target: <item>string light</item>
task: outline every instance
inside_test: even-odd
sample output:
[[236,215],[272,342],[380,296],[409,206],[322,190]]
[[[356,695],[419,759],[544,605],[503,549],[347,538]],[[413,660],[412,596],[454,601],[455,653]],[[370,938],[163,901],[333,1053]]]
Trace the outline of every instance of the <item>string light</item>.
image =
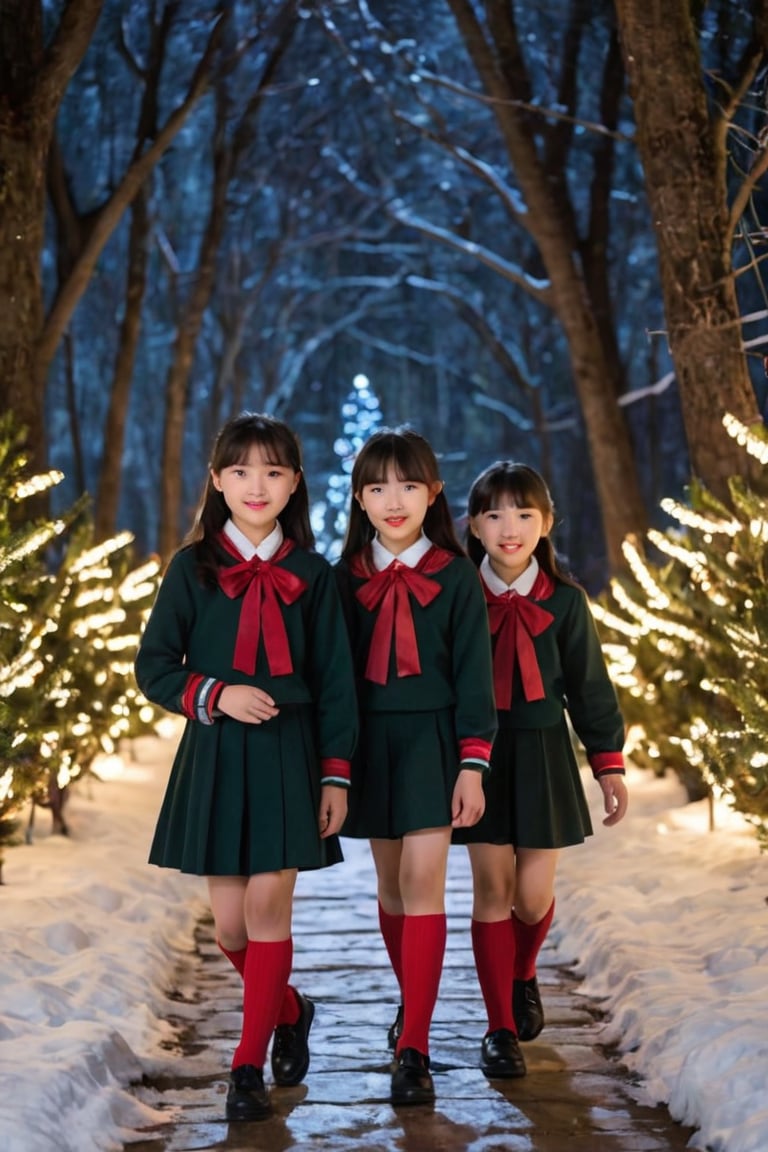
[[639,622],[642,634],[657,632],[665,636],[679,639],[692,646],[697,648],[701,646],[701,639],[697,633],[684,625],[657,616],[652,613],[646,611],[644,607],[635,603],[627,594],[618,581],[611,584],[611,591],[620,607],[629,613]]
[[761,518],[759,519],[755,518],[750,521],[749,530],[752,537],[764,543],[768,541],[768,521]]
[[601,604],[593,603],[590,606],[594,617],[607,628],[625,635],[629,638],[634,639],[638,638],[642,633],[641,629],[629,622],[605,609]]
[[[105,646],[108,651],[114,652],[123,651],[127,649],[137,649],[139,637],[135,634],[125,634],[112,637],[105,642]],[[113,667],[117,667],[116,663]]]
[[715,520],[697,513],[690,508],[670,498],[663,498],[660,503],[660,507],[683,526],[703,531],[710,534],[724,534],[732,537],[742,530],[743,525],[735,520]]
[[649,607],[663,609],[669,606],[670,602],[669,598],[652,577],[649,569],[635,545],[626,538],[622,544],[622,551],[632,573],[648,597]]
[[726,431],[740,446],[744,447],[747,453],[757,459],[762,464],[768,463],[768,441],[759,437],[753,429],[744,424],[731,414],[727,412],[722,419],[722,423]]
[[15,547],[0,554],[0,572],[6,571],[10,567],[34,553],[44,548],[53,538],[61,533],[65,527],[65,523],[60,520],[42,527]]
[[114,597],[114,591],[110,588],[94,588],[96,589],[82,591],[76,597],[74,601],[75,607],[80,608],[84,608],[94,603],[111,602]]
[[160,571],[160,565],[159,560],[150,560],[126,576],[118,589],[118,595],[121,600],[129,603],[139,600],[148,598],[153,595],[157,587],[157,577]]
[[56,470],[49,471],[18,482],[10,486],[9,494],[12,501],[21,501],[49,490],[60,483],[64,478],[64,473]]
[[706,558],[703,552],[688,549],[671,541],[667,536],[655,529],[649,529],[648,537],[652,544],[660,551],[681,563],[690,570],[703,569],[706,563]]
[[[73,627],[72,631],[77,637],[86,638],[93,632],[102,632],[111,625],[123,623],[126,619],[126,611],[120,607],[107,612],[93,615],[77,622]],[[95,646],[104,647],[103,641],[94,641]]]
[[97,567],[106,559],[132,542],[134,538],[132,533],[125,531],[81,553],[70,567],[70,571],[84,578],[83,574],[92,567],[97,574],[102,575],[105,571],[111,576],[112,570]]
[[8,768],[0,777],[0,805],[13,795],[12,788],[12,784],[14,776],[14,768]]

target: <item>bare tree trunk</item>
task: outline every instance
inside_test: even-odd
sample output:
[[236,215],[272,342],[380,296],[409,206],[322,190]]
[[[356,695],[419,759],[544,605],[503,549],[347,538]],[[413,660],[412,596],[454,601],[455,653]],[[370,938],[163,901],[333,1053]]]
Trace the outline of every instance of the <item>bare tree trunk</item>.
[[70,429],[72,449],[74,480],[77,492],[81,493],[86,492],[85,467],[80,430],[75,373],[76,358],[72,333],[68,333],[65,337],[63,347],[63,355],[65,383],[66,408]]
[[[122,476],[122,462],[127,418],[137,350],[140,336],[142,307],[146,290],[151,227],[149,211],[147,182],[139,190],[131,205],[131,218],[128,245],[128,263],[124,313],[120,331],[114,374],[104,429],[100,471],[95,502],[94,533],[96,541],[106,539],[116,531]],[[166,5],[159,20],[153,26],[146,66],[139,70],[144,84],[144,89],[136,136],[134,159],[140,157],[147,144],[157,133],[158,93],[168,37],[177,8],[175,3]]]
[[206,308],[209,302],[215,278],[217,254],[225,222],[226,197],[233,166],[231,145],[226,138],[226,113],[224,101],[219,97],[217,105],[216,141],[214,149],[213,175],[208,219],[200,250],[195,279],[178,325],[172,362],[166,379],[164,423],[162,449],[162,469],[158,548],[161,556],[167,560],[176,548],[180,535],[179,519],[182,508],[182,455],[189,382],[197,342]]
[[104,428],[101,461],[94,512],[94,538],[96,542],[105,540],[116,532],[122,477],[122,463],[126,424],[135,362],[141,327],[141,312],[146,289],[150,225],[146,191],[141,188],[131,207],[131,222],[128,250],[128,270],[124,313],[121,325],[115,369]]
[[[696,29],[688,0],[615,0],[626,66],[634,102],[637,137],[657,238],[669,343],[676,372],[693,473],[720,498],[727,498],[727,477],[750,473],[750,459],[722,428],[722,415],[731,413],[747,424],[760,419],[743,349],[731,253],[732,240],[726,184],[726,113],[719,121],[712,118],[708,109]],[[762,50],[756,47],[754,59],[762,57]]]
[[624,414],[616,401],[621,389],[614,350],[606,347],[579,252],[572,205],[568,201],[565,180],[554,181],[549,158],[539,156],[529,114],[521,106],[528,103],[529,83],[518,43],[512,8],[505,0],[486,0],[487,32],[478,22],[471,0],[447,0],[485,90],[494,100],[493,108],[528,212],[521,222],[535,243],[551,283],[554,308],[568,341],[574,385],[583,416],[601,514],[609,567],[613,572],[624,566],[621,544],[626,535],[646,529],[647,514],[641,492],[631,439]]
[[204,53],[196,68],[187,93],[182,101],[170,114],[147,149],[135,156],[112,195],[93,217],[87,236],[66,282],[61,285],[47,317],[38,344],[36,359],[36,373],[39,381],[44,381],[57,347],[77,305],[88,285],[102,251],[144,182],[185,122],[191,110],[206,90],[210,80],[210,68],[218,46],[220,31],[224,17],[218,17]]
[[24,425],[32,462],[37,469],[44,469],[47,456],[44,413],[44,382],[35,369],[37,348],[43,325],[43,304],[40,259],[44,238],[46,160],[57,111],[69,80],[85,54],[102,8],[103,0],[68,0],[48,49],[43,46],[42,7],[40,0],[5,0],[0,8],[0,300],[0,408],[14,411],[20,423]]
[[177,546],[180,536],[179,520],[182,506],[182,462],[184,430],[191,370],[204,314],[210,299],[215,280],[217,255],[226,220],[226,196],[239,157],[249,143],[265,92],[295,32],[295,0],[287,0],[276,16],[270,32],[273,39],[257,86],[232,134],[228,124],[229,109],[222,81],[217,89],[217,106],[212,184],[209,215],[201,246],[196,277],[178,326],[173,359],[166,381],[158,548],[161,556],[167,560]]

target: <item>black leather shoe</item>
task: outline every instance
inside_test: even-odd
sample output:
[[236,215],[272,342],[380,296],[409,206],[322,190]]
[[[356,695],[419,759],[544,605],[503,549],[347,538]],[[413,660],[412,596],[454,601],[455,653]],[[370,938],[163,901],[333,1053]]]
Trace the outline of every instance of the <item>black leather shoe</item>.
[[264,1083],[262,1070],[253,1065],[247,1064],[232,1069],[226,1100],[226,1117],[228,1121],[247,1121],[262,1120],[271,1114],[271,1104]]
[[387,1039],[388,1049],[395,1050],[402,1031],[403,1021],[403,1006],[401,1003],[398,1008],[395,1019],[389,1029],[387,1035]]
[[433,1103],[435,1099],[434,1087],[429,1068],[429,1057],[413,1048],[404,1048],[397,1056],[391,1083],[391,1101],[393,1105],[403,1105]]
[[508,1079],[524,1077],[527,1071],[523,1055],[518,1044],[518,1039],[511,1030],[502,1028],[488,1033],[483,1039],[481,1047],[481,1069],[486,1076],[492,1079]]
[[518,1035],[519,1041],[529,1041],[535,1039],[544,1027],[544,1019],[543,1008],[536,977],[526,980],[513,980],[513,1014]]
[[275,1083],[280,1086],[290,1086],[299,1084],[307,1073],[310,1061],[308,1038],[315,1011],[314,1003],[308,998],[296,992],[300,1010],[298,1020],[293,1024],[279,1024],[275,1030],[271,1055],[271,1067]]

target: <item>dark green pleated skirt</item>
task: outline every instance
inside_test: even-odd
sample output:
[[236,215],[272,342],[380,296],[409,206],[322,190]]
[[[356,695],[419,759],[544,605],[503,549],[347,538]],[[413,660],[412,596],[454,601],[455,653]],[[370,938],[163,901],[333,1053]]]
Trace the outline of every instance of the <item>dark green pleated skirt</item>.
[[363,717],[359,744],[353,765],[348,817],[341,835],[357,838],[397,839],[410,832],[450,825],[452,797],[459,769],[459,750],[454,728],[454,709],[436,711],[369,713]]
[[175,757],[150,852],[149,863],[203,876],[244,876],[284,869],[316,869],[339,862],[343,858],[336,836],[321,841],[318,829],[321,771],[313,735],[311,707],[285,704],[277,717],[256,726],[223,717],[210,726],[188,721]]
[[478,843],[507,844],[528,848],[560,848],[580,843],[593,832],[588,806],[567,724],[564,719],[562,724],[543,729],[500,728],[495,740],[491,760],[491,771],[483,778],[487,809],[480,822],[471,828],[455,830],[451,841],[458,844]]

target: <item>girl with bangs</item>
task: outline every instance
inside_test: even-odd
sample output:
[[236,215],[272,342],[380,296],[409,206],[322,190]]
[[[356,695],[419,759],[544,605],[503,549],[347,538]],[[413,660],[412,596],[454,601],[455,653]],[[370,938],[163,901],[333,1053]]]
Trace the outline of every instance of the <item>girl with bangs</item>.
[[388,1037],[396,1055],[390,1095],[394,1104],[430,1103],[435,1096],[429,1061],[429,1030],[439,987],[446,940],[445,887],[451,829],[468,828],[480,818],[484,805],[482,783],[496,726],[490,648],[484,599],[476,571],[457,540],[434,453],[425,439],[408,428],[376,432],[361,448],[353,468],[349,525],[337,570],[351,636],[361,714],[361,736],[353,774],[348,817],[342,835],[369,839],[377,874],[379,923],[401,994],[401,1005]]
[[288,984],[292,963],[292,902],[298,870],[329,867],[342,859],[337,836],[346,817],[351,758],[357,734],[354,672],[339,596],[330,564],[314,552],[307,491],[297,439],[285,423],[264,415],[245,413],[228,422],[217,435],[193,530],[169,564],[141,640],[135,666],[138,685],[149,700],[186,718],[151,846],[150,863],[206,877],[218,946],[244,979],[242,1035],[232,1062],[225,1112],[229,1120],[260,1120],[272,1111],[262,1072],[272,1036],[271,1069],[276,1085],[295,1085],[303,1079],[309,1064],[308,1036],[314,1013],[314,1003]]
[[517,1040],[533,1040],[545,1022],[535,965],[554,916],[554,882],[559,849],[583,842],[592,832],[589,811],[566,720],[566,710],[604,797],[605,825],[615,825],[624,817],[628,801],[623,762],[624,725],[585,593],[562,569],[550,538],[556,511],[543,477],[526,465],[502,460],[492,465],[476,478],[469,495],[468,552],[480,570],[493,644],[493,669],[499,731],[493,747],[490,772],[484,780],[485,814],[473,827],[454,830],[453,842],[468,845],[473,877],[472,941],[478,977],[488,1014],[488,1029],[481,1044],[481,1068],[491,1079],[525,1076],[526,1066]]

